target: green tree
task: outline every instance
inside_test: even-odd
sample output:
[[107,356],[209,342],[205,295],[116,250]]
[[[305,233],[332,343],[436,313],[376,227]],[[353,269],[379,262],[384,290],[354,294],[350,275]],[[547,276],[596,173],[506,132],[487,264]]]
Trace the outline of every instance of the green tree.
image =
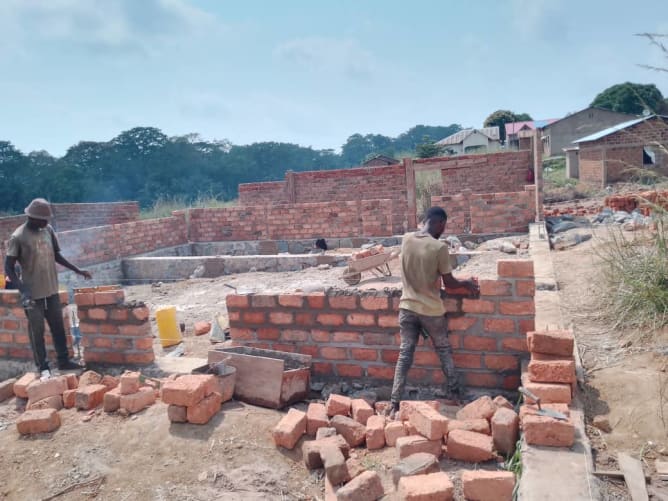
[[419,158],[427,158],[436,157],[442,154],[445,149],[441,146],[436,144],[436,142],[430,139],[429,135],[424,135],[422,143],[418,144],[416,148],[416,153]]
[[617,84],[607,88],[596,96],[590,105],[607,109],[618,112],[640,115],[646,110],[652,113],[662,113],[666,112],[666,104],[663,96],[660,90],[653,84],[641,84],[626,82],[621,84]]
[[496,110],[487,117],[484,122],[484,127],[488,127],[499,126],[499,133],[500,139],[503,143],[506,139],[505,124],[508,123],[523,121],[529,121],[533,120],[529,114],[525,113],[521,113],[517,114],[508,110]]

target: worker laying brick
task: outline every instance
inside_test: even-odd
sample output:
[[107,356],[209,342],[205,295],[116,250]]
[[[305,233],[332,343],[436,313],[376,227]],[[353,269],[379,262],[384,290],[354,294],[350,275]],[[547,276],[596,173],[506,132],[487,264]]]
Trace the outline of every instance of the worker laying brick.
[[447,379],[447,393],[449,398],[458,399],[462,392],[452,358],[452,350],[447,334],[447,321],[441,293],[441,283],[448,288],[465,288],[473,295],[479,295],[479,285],[473,280],[458,280],[453,276],[447,244],[439,240],[445,229],[447,218],[446,211],[439,207],[432,207],[427,211],[423,228],[413,233],[406,234],[403,239],[401,254],[401,266],[403,290],[399,305],[400,345],[400,352],[395,370],[390,406],[387,412],[393,417],[399,409],[399,405],[405,386],[407,374],[412,364],[415,350],[420,335],[429,337],[440,360],[442,369]]

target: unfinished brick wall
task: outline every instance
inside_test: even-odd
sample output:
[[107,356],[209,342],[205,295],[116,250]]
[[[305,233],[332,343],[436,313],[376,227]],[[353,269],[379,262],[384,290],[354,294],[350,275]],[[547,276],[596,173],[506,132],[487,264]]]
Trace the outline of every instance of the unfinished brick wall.
[[579,177],[582,182],[596,185],[603,186],[605,182],[603,164],[603,153],[601,149],[592,149],[581,147],[579,154]]
[[[232,340],[241,345],[307,354],[313,357],[312,371],[315,378],[334,380],[362,378],[391,385],[399,351],[398,318],[399,292],[328,291],[324,293],[233,295],[227,297]],[[520,359],[527,355],[526,332],[534,329],[535,318],[533,262],[528,260],[498,261],[498,279],[480,281],[481,296],[475,300],[452,292],[445,301],[449,319],[450,338],[454,351],[454,361],[469,386],[515,390],[520,384]],[[441,385],[445,380],[432,346],[421,340],[415,354],[414,366],[409,373],[409,384]]]
[[627,147],[618,147],[607,149],[605,155],[605,183],[617,182],[629,179],[629,175],[623,172],[629,169],[643,167],[643,146],[631,146]]
[[535,185],[526,185],[524,191],[507,193],[492,193],[474,194],[469,190],[465,190],[461,193],[456,195],[432,197],[432,205],[443,207],[448,214],[447,232],[456,234],[471,233],[475,234],[492,233],[527,232],[528,224],[535,219]]
[[325,235],[330,238],[365,236],[387,236],[392,234],[391,215],[393,201],[389,200],[365,200],[359,201],[286,204],[282,205],[242,206],[224,208],[189,209],[187,217],[189,229],[188,238],[193,242],[293,239],[307,239],[321,237]]

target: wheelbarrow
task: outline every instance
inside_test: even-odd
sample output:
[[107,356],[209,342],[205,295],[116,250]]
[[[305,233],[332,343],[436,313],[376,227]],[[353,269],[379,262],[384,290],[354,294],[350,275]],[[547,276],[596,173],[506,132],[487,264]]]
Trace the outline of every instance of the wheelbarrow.
[[363,271],[370,271],[375,275],[381,277],[388,277],[392,275],[388,262],[399,256],[400,252],[397,248],[396,250],[385,252],[358,259],[348,259],[348,265],[343,272],[342,279],[349,285],[356,285],[360,283]]

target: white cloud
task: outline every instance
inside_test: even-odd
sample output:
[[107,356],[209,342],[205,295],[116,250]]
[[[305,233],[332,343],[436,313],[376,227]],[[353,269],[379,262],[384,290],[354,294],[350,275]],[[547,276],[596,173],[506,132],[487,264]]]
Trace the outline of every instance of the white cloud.
[[354,39],[339,39],[319,37],[310,37],[291,40],[284,43],[275,48],[274,55],[280,61],[297,66],[307,70],[338,74],[342,74],[353,79],[362,79],[371,76],[376,66],[375,60],[371,52],[360,46]]
[[517,32],[527,38],[564,38],[565,25],[559,13],[563,10],[563,6],[553,0],[512,0],[511,5],[512,23]]

